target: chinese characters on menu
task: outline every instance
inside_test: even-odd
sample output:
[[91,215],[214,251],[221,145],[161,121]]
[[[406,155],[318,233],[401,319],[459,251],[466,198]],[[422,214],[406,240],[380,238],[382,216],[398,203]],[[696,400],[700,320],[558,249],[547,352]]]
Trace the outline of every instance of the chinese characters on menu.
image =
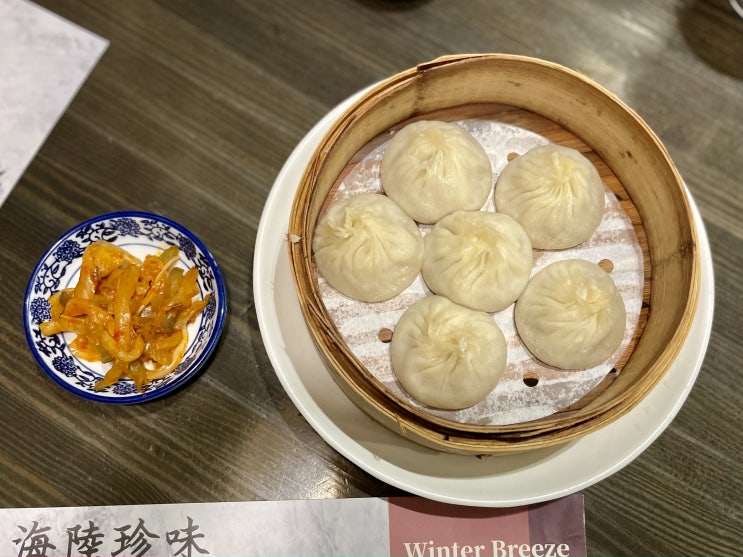
[[61,555],[90,557],[99,555],[106,536],[113,535],[115,546],[110,552],[112,557],[123,556],[142,557],[149,554],[157,544],[168,548],[155,548],[155,554],[163,554],[187,557],[203,554],[210,554],[204,545],[205,534],[198,531],[199,527],[189,515],[186,526],[161,533],[149,530],[143,518],[137,518],[135,523],[114,527],[112,533],[106,533],[92,520],[66,527],[64,533],[52,530],[50,526],[42,524],[35,520],[26,525],[18,525],[18,537],[12,540],[17,550],[18,557],[55,557]]

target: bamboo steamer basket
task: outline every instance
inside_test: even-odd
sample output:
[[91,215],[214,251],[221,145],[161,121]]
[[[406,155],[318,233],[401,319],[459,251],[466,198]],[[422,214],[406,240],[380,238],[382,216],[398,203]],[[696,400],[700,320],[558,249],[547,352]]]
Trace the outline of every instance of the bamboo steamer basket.
[[[288,235],[289,258],[300,305],[311,335],[329,371],[341,390],[370,417],[413,442],[446,452],[480,455],[537,449],[575,440],[612,422],[634,408],[662,378],[674,360],[688,334],[697,304],[701,272],[695,227],[687,195],[681,179],[663,145],[642,119],[610,92],[576,72],[547,61],[513,55],[479,54],[442,57],[395,75],[367,91],[338,118],[320,142],[304,172],[292,206]],[[504,107],[551,123],[551,141],[569,137],[586,144],[606,166],[614,189],[635,226],[645,260],[641,321],[620,365],[597,387],[570,408],[540,420],[503,426],[474,426],[443,420],[396,398],[371,376],[346,344],[325,307],[315,277],[312,250],[313,230],[330,194],[354,156],[375,138],[414,119],[437,118],[448,113],[468,115],[503,111]]]

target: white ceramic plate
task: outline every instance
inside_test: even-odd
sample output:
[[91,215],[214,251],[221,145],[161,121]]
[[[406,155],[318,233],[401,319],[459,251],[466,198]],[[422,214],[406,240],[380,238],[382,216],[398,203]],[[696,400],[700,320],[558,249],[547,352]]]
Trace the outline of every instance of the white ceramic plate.
[[[191,232],[181,225],[162,216],[143,212],[128,211],[104,214],[82,222],[66,232],[51,245],[40,259],[32,273],[27,286],[24,305],[24,326],[29,347],[40,366],[57,384],[83,398],[100,402],[116,404],[129,404],[149,401],[171,392],[191,380],[208,360],[216,346],[224,325],[226,310],[226,291],[219,267],[205,245]],[[73,287],[78,283],[84,249],[98,240],[106,240],[127,250],[133,255],[142,259],[148,254],[155,254],[172,245],[180,247],[180,257],[177,265],[185,269],[196,266],[199,274],[197,282],[202,300],[210,294],[209,303],[188,328],[189,342],[182,361],[172,373],[145,386],[144,392],[138,392],[132,380],[126,379],[99,391],[95,391],[95,383],[100,380],[111,365],[80,360],[73,355],[67,343],[76,335],[69,333],[46,336],[41,333],[40,324],[50,318],[48,297],[60,289]]]
[[254,293],[259,324],[268,355],[284,388],[302,414],[326,442],[351,461],[380,480],[414,494],[439,501],[463,505],[497,507],[517,506],[549,500],[579,491],[618,471],[634,459],[660,435],[679,411],[694,383],[702,363],[710,336],[714,295],[711,257],[707,237],[696,207],[692,204],[698,229],[702,269],[700,302],[689,336],[674,363],[662,380],[640,404],[626,415],[598,431],[565,445],[516,454],[496,455],[487,458],[453,455],[424,448],[393,433],[370,419],[343,394],[326,370],[307,329],[299,306],[290,271],[286,239],[291,204],[302,173],[319,141],[332,124],[363,91],[341,103],[324,117],[305,137],[290,156],[276,180],[265,206],[257,236],[254,263]]

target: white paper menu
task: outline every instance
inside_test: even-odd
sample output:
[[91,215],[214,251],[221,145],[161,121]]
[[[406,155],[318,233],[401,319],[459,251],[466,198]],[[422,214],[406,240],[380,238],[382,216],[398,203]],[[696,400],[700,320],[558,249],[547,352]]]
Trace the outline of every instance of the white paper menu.
[[107,47],[108,41],[27,0],[0,0],[0,204],[1,206]]
[[385,498],[357,498],[98,507],[71,507],[30,509],[0,509],[0,555],[24,557],[94,556],[187,557],[206,555],[225,557],[237,556],[346,557],[567,557],[586,555],[584,504],[581,493],[546,502],[511,508],[481,508],[440,503],[415,496]]

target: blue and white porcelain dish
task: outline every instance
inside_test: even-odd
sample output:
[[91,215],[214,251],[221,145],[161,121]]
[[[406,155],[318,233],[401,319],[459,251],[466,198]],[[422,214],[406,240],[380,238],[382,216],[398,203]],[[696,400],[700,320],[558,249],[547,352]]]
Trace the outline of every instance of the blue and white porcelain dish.
[[[205,245],[191,232],[176,222],[158,215],[144,212],[114,212],[94,217],[79,224],[65,233],[47,249],[32,272],[25,294],[24,311],[24,329],[29,346],[41,368],[60,386],[86,399],[108,403],[123,404],[139,403],[160,397],[173,391],[194,377],[213,353],[223,328],[226,314],[226,292],[220,269]],[[156,254],[173,245],[180,247],[181,256],[177,264],[185,269],[195,266],[199,273],[198,284],[201,298],[211,295],[210,301],[202,312],[188,328],[189,344],[181,363],[171,374],[146,386],[140,393],[131,380],[125,379],[96,393],[94,386],[111,365],[84,361],[73,356],[67,344],[75,335],[67,333],[46,336],[41,333],[40,324],[50,318],[49,295],[61,289],[74,287],[79,278],[83,253],[86,247],[98,240],[106,240],[123,248],[142,259],[148,254]]]

